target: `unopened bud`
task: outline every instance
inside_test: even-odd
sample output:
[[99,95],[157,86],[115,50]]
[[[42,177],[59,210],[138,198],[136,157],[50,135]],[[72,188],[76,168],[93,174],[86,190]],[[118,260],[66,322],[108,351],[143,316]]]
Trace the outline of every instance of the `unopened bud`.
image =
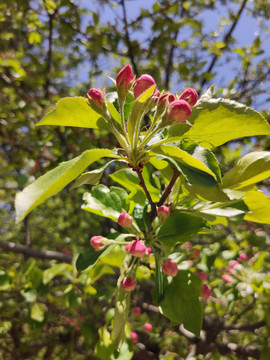
[[134,98],[136,99],[144,92],[152,86],[156,84],[154,79],[149,75],[145,74],[144,74],[139,78],[136,80],[134,87]]
[[208,285],[204,284],[203,284],[201,288],[201,297],[204,299],[208,299],[210,297],[211,293],[211,289]]
[[208,275],[206,273],[200,272],[196,272],[196,276],[197,274],[201,279],[203,282],[207,280]]
[[176,276],[178,272],[178,268],[176,263],[172,260],[168,259],[167,260],[162,266],[163,271],[169,276],[175,277]]
[[131,67],[130,65],[126,65],[121,69],[116,78],[116,85],[118,94],[121,99],[126,96],[126,95],[128,91],[131,87],[134,80],[134,79]]
[[191,89],[193,88],[188,88],[180,95],[179,99],[182,99],[189,103],[189,104],[192,108],[196,103],[198,100],[198,95],[196,91],[197,90]]
[[125,277],[121,282],[121,284],[122,288],[126,291],[133,291],[135,289],[136,285],[136,280],[130,277]]
[[163,205],[159,207],[158,208],[157,210],[158,218],[163,221],[170,215],[170,210],[167,206]]
[[102,108],[103,105],[105,101],[105,97],[103,92],[99,89],[93,88],[89,90],[87,96],[93,101],[95,105],[101,108]]
[[138,341],[138,334],[135,332],[131,332],[130,335],[130,337],[133,343],[136,344]]
[[124,227],[130,227],[132,224],[133,220],[132,216],[130,216],[127,212],[123,212],[119,215],[118,220],[118,224]]
[[102,236],[94,236],[90,239],[90,243],[93,248],[97,251],[100,251],[103,247],[104,249],[105,245],[104,240]]
[[170,104],[169,109],[169,113],[167,119],[168,120],[174,123],[181,123],[186,121],[187,119],[191,114],[191,109],[189,104],[184,100],[176,100],[171,103]]
[[126,251],[127,251],[132,255],[136,257],[143,257],[147,255],[148,253],[147,249],[143,242],[137,239],[130,244],[125,246]]
[[148,332],[150,332],[152,329],[152,325],[150,323],[146,323],[144,326],[144,329]]

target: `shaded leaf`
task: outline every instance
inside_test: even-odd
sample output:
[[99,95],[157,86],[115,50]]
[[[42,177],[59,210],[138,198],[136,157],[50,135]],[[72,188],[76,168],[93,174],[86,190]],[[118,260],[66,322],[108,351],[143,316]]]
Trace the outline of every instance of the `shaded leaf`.
[[99,258],[107,255],[113,250],[115,246],[111,245],[99,251],[97,251],[91,246],[85,253],[81,253],[78,257],[76,263],[76,267],[78,271],[82,271],[88,269],[89,269],[95,265]]

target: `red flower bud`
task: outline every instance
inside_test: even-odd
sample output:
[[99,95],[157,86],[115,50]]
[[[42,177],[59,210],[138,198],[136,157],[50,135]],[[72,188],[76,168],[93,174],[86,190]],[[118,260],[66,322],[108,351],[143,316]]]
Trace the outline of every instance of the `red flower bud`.
[[208,275],[202,272],[196,272],[197,275],[200,276],[200,277],[202,281],[206,281],[208,276]]
[[123,91],[125,93],[129,90],[132,84],[133,79],[133,75],[132,70],[130,65],[126,65],[121,69],[116,78],[116,85],[118,90],[121,86],[121,91]]
[[125,246],[126,251],[127,251],[132,255],[136,257],[143,257],[147,255],[148,253],[147,249],[143,242],[142,242],[139,240],[135,240],[130,244]]
[[152,325],[150,323],[146,323],[144,326],[144,329],[148,332],[150,332],[152,329]]
[[122,288],[126,291],[133,291],[136,285],[136,280],[130,277],[125,277],[121,282],[121,284]]
[[140,315],[141,313],[141,308],[139,307],[134,307],[133,312],[134,315]]
[[144,74],[139,78],[138,78],[134,86],[134,98],[136,99],[144,92],[152,86],[156,84],[154,79],[149,75],[145,74]]
[[136,344],[138,341],[138,336],[136,332],[131,332],[130,335],[130,337],[133,343]]
[[182,99],[188,102],[191,107],[195,105],[198,100],[198,96],[197,92],[193,89],[192,88],[188,88],[180,95],[179,99]]
[[103,92],[99,89],[93,88],[88,91],[88,95],[91,99],[98,107],[102,107],[103,104],[105,100]]
[[170,214],[170,210],[167,206],[163,205],[159,207],[158,206],[157,212],[158,216],[161,220],[165,220]]
[[132,216],[130,216],[127,212],[123,212],[119,215],[118,220],[118,224],[124,227],[130,227],[132,224],[133,220]]
[[105,245],[103,241],[103,240],[102,236],[94,236],[90,239],[90,243],[91,245],[96,251],[100,251]]
[[169,276],[175,277],[177,274],[178,270],[177,265],[173,260],[167,259],[167,260],[162,266],[164,272]]
[[171,101],[169,109],[168,120],[170,120],[175,123],[180,123],[185,122],[187,118],[191,115],[191,109],[189,104],[184,100],[176,100],[172,102]]
[[196,248],[192,248],[190,252],[190,256],[192,259],[196,259],[199,258],[200,254],[200,250]]
[[208,285],[204,284],[203,284],[201,288],[201,297],[205,299],[208,299],[210,297],[211,293],[211,289]]

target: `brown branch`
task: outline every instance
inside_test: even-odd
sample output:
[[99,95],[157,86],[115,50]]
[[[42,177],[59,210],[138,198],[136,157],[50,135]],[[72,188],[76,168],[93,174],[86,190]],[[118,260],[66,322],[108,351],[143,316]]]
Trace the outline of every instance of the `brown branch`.
[[[247,0],[244,0],[241,5],[235,17],[235,19],[226,35],[224,36],[223,41],[225,44],[224,48],[223,49],[227,48],[229,43],[230,38],[237,24],[244,9],[247,2]],[[216,53],[213,57],[211,62],[206,72],[209,73],[212,71],[215,65],[218,58],[218,56]],[[208,81],[205,77],[202,80],[200,88],[201,89],[200,92],[204,86]]]
[[247,345],[247,346],[235,344],[234,343],[222,344],[217,344],[218,343],[215,344],[220,353],[223,355],[235,353],[237,355],[241,355],[247,357],[252,357],[256,359],[260,359],[260,350],[258,347]]
[[[134,169],[138,175],[140,182],[140,187],[141,185],[145,193],[151,207],[151,212],[150,219],[152,219],[154,219],[157,215],[156,205],[154,203],[148,190],[143,178],[142,174],[140,170],[136,168],[134,168]],[[151,224],[151,220],[150,220],[150,224]]]
[[135,57],[133,51],[132,45],[130,40],[129,29],[128,31],[129,26],[127,21],[127,17],[125,4],[125,0],[121,0],[121,3],[123,11],[123,18],[125,26],[124,25],[125,33],[126,42],[128,49],[128,55],[132,64],[133,69],[135,74],[139,75],[138,74],[138,68],[135,61]]
[[[180,27],[178,27],[178,28],[175,32],[173,39],[173,42],[169,52],[168,60],[166,66],[166,73],[165,77],[164,88],[167,89],[169,88],[170,79],[172,71],[173,65],[173,57],[176,46],[175,44],[180,30]],[[181,18],[182,18],[185,10],[183,6],[183,0],[182,0],[181,5],[180,19]]]
[[266,325],[266,322],[264,320],[251,324],[232,324],[226,325],[225,323],[223,329],[226,330],[233,330],[246,331],[250,331],[252,332],[257,329]]
[[49,43],[48,47],[47,58],[46,75],[45,90],[45,98],[48,98],[49,94],[50,80],[50,74],[52,66],[52,51],[53,33],[53,22],[55,14],[56,13],[50,14],[48,12],[49,20],[49,30],[48,43]]
[[178,177],[180,172],[178,170],[174,168],[174,173],[172,178],[169,184],[165,190],[162,196],[157,205],[158,207],[162,205],[163,205],[170,193],[172,189],[172,188],[176,181]]
[[52,260],[56,260],[60,262],[69,263],[73,262],[72,261],[72,256],[58,252],[49,250],[45,250],[43,251],[35,249],[18,244],[12,242],[4,241],[0,241],[0,248],[5,249],[3,250],[11,251],[16,253],[20,253],[26,255],[30,257],[44,259]]

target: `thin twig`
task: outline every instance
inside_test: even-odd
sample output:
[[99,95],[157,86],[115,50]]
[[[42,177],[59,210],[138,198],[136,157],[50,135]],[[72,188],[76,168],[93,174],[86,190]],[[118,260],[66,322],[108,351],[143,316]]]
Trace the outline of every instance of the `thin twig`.
[[129,29],[128,31],[129,27],[127,20],[127,17],[125,4],[125,0],[121,0],[122,10],[123,8],[123,15],[124,25],[125,32],[126,44],[128,48],[128,55],[131,61],[133,69],[135,74],[138,74],[138,68],[135,61],[135,57],[133,51],[132,45],[130,40]]
[[135,168],[134,170],[137,172],[140,182],[140,187],[141,185],[145,193],[151,207],[151,213],[150,218],[154,217],[152,218],[154,219],[157,215],[157,213],[156,206],[153,201],[145,183],[141,172],[140,170]]
[[56,260],[60,262],[69,263],[73,262],[72,261],[72,256],[58,252],[49,250],[42,251],[28,247],[18,244],[12,242],[4,241],[0,241],[0,248],[4,249],[5,250],[23,254],[28,256],[30,257],[44,259],[52,260]]
[[176,181],[178,177],[180,172],[176,169],[174,167],[174,173],[172,178],[169,184],[165,190],[157,205],[158,207],[162,205],[163,205],[170,193],[172,189],[172,188]]
[[[244,9],[247,2],[247,0],[244,0],[241,5],[235,17],[235,19],[231,26],[229,30],[224,37],[223,41],[225,44],[224,49],[228,47],[228,44],[231,36],[237,24]],[[215,65],[218,58],[218,56],[216,53],[213,57],[211,62],[207,70],[206,69],[206,73],[211,73],[212,70]],[[205,77],[202,80],[200,88],[201,89],[200,92],[208,81]]]

